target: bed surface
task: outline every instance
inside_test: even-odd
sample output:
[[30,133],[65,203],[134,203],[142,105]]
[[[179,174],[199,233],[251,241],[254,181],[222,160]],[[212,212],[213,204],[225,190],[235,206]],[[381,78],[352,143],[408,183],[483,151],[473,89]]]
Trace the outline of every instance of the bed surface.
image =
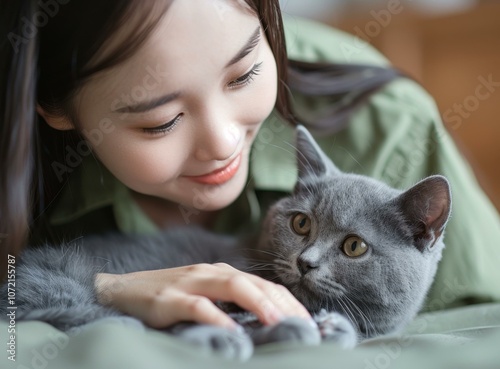
[[164,368],[180,369],[199,368],[207,369],[214,368],[299,368],[303,369],[340,368],[386,369],[391,368],[468,368],[491,368],[500,369],[500,304],[483,304],[419,315],[402,334],[369,340],[352,350],[344,351],[327,343],[313,347],[305,347],[294,344],[275,344],[259,347],[249,362],[241,363],[224,360],[212,354],[205,353],[172,337],[154,330],[141,331],[119,323],[107,322],[96,323],[84,330],[68,336],[47,324],[39,322],[20,322],[16,324],[16,362],[9,360],[5,347],[9,340],[8,321],[0,320],[0,336],[3,347],[0,360],[0,368],[36,369],[49,368],[90,368],[97,369],[121,368]]

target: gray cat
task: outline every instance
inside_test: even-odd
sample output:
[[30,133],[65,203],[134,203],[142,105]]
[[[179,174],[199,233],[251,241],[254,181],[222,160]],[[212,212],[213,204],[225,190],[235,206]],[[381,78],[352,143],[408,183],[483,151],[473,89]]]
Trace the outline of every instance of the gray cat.
[[[313,315],[316,325],[297,318],[289,318],[274,326],[262,326],[252,314],[240,311],[231,304],[220,304],[245,330],[230,331],[219,327],[189,323],[178,324],[165,330],[210,351],[215,351],[227,357],[245,359],[251,355],[254,345],[280,341],[296,341],[311,345],[326,340],[337,342],[341,347],[352,347],[361,340],[379,335],[400,331],[417,313],[433,280],[444,246],[442,241],[444,229],[450,214],[451,196],[447,180],[441,176],[428,177],[406,191],[397,190],[368,177],[340,172],[321,150],[307,130],[300,126],[297,130],[298,179],[293,194],[280,200],[271,207],[256,238],[242,239],[219,235],[195,228],[169,230],[150,236],[109,235],[83,238],[74,244],[26,250],[16,269],[16,288],[17,320],[43,320],[64,331],[71,332],[99,319],[114,319],[140,326],[140,322],[113,309],[97,303],[93,287],[96,272],[119,273],[166,268],[199,263],[225,262],[244,270],[248,270],[286,286]],[[251,267],[257,262],[265,267],[263,272]],[[6,312],[6,300],[2,300],[1,310]],[[1,293],[5,297],[7,286],[2,286]]]

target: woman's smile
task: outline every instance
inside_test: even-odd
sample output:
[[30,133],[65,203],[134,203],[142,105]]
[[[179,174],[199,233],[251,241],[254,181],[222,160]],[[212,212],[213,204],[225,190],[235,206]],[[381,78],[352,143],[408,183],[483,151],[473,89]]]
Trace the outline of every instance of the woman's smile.
[[[101,144],[93,146],[93,152],[115,177],[133,191],[173,202],[189,208],[199,208],[197,199],[204,186],[210,191],[210,195],[204,194],[203,211],[221,210],[239,197],[247,182],[251,144],[260,126],[273,110],[277,95],[277,71],[274,56],[257,17],[229,1],[225,17],[221,18],[211,2],[199,1],[195,7],[189,2],[175,1],[137,54],[107,72],[105,76],[87,83],[79,95],[80,121],[83,130],[91,132],[103,116],[109,118],[114,124],[113,134],[105,135]],[[130,102],[125,107],[127,114],[111,108],[113,100],[141,85],[148,66],[159,66],[163,78],[154,89],[147,90],[143,100]],[[197,22],[185,22],[195,17]]]
[[198,183],[212,185],[220,185],[225,183],[232,179],[236,174],[240,166],[241,160],[241,152],[230,162],[225,166],[221,168],[206,174],[197,176],[186,176],[186,178]]

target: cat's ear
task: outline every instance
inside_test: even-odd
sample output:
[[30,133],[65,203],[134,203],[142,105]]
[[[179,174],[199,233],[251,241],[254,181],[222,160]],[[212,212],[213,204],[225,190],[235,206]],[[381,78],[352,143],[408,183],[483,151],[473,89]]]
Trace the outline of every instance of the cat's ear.
[[439,175],[435,175],[426,178],[400,195],[396,199],[397,203],[405,218],[407,224],[414,240],[415,246],[421,251],[432,247],[441,236],[444,230],[451,213],[451,195],[450,186],[445,177]]
[[296,126],[297,163],[298,165],[298,177],[302,180],[308,177],[320,177],[324,175],[337,175],[341,173],[340,171],[321,149],[307,129],[301,125]]

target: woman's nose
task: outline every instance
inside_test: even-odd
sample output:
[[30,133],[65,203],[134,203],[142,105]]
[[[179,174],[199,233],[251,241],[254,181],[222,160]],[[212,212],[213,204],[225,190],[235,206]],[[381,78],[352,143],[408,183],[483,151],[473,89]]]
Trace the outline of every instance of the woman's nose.
[[218,123],[212,123],[204,124],[202,128],[198,129],[197,136],[198,136],[195,149],[195,156],[198,161],[210,161],[214,160],[223,161],[233,156],[239,147],[242,134],[240,130],[236,124],[232,123],[216,122]]

